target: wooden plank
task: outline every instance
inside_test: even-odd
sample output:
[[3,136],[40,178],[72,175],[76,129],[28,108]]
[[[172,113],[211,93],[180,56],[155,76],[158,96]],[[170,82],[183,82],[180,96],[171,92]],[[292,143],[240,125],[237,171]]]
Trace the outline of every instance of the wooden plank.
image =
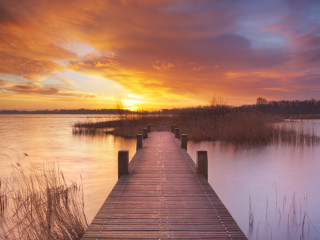
[[209,184],[203,176],[195,174],[196,167],[193,161],[185,150],[180,148],[180,141],[174,138],[174,134],[167,132],[152,132],[143,143],[143,148],[138,150],[129,164],[129,175],[121,176],[84,235],[82,240],[97,239],[221,239],[247,239],[237,224]]

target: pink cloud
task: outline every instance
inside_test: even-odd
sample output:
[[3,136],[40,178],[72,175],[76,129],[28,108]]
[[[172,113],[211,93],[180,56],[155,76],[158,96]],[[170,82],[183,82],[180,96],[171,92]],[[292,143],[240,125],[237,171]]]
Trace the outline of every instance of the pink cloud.
[[[159,0],[152,1],[136,0],[115,1],[111,0],[101,1],[72,0],[68,1],[30,0],[20,1],[1,1],[0,6],[0,72],[30,79],[36,82],[38,77],[51,75],[67,69],[99,75],[116,82],[135,93],[143,93],[158,99],[167,95],[183,96],[203,102],[211,100],[212,95],[238,96],[240,100],[251,94],[261,94],[268,90],[268,94],[278,94],[278,89],[288,89],[287,94],[295,87],[306,83],[315,86],[320,83],[315,82],[313,75],[320,76],[316,68],[319,64],[319,28],[306,13],[314,2],[309,0],[306,6],[293,2],[272,1],[265,3],[249,0],[243,2],[222,0],[214,1],[206,0],[202,1],[190,0],[183,1]],[[68,96],[61,89],[54,87],[38,87],[14,84],[10,91],[17,93],[40,95],[51,94]],[[275,36],[285,36],[287,45],[283,48],[271,46],[256,48],[252,45],[262,32]],[[68,44],[76,44],[89,47],[92,51],[77,53],[77,49],[67,48]],[[243,33],[253,31],[248,23],[263,26],[251,37]],[[231,72],[236,73],[232,79],[226,75]],[[267,73],[263,76],[257,76],[257,72]]]

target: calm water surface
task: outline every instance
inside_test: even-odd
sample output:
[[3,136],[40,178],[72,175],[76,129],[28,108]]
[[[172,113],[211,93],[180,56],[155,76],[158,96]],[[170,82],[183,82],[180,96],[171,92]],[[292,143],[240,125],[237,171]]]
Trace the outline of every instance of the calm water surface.
[[[189,142],[188,151],[192,158],[196,160],[196,151],[202,149],[208,151],[209,165],[209,182],[237,222],[240,227],[249,239],[289,239],[320,239],[320,146],[300,146],[274,145],[251,149],[236,149],[231,146],[227,147],[218,142],[203,142],[197,143]],[[320,135],[320,120],[306,121],[286,122],[287,125]],[[250,201],[253,218],[253,226],[249,226]]]
[[[0,115],[0,178],[4,179],[10,175],[12,171],[12,165],[20,164],[23,166],[29,166],[30,160],[35,163],[47,163],[54,162],[58,164],[60,168],[64,173],[67,179],[74,181],[80,182],[80,174],[82,178],[85,196],[85,211],[89,221],[91,221],[116,182],[117,180],[117,151],[124,149],[129,150],[130,160],[135,152],[135,140],[109,136],[104,137],[72,136],[72,125],[77,122],[82,121],[100,121],[117,117],[113,115],[91,115],[87,116],[83,115]],[[26,157],[24,153],[29,154]]]
[[[189,142],[188,151],[192,158],[196,160],[196,151],[202,149],[207,150],[209,158],[209,181],[230,212],[249,239],[320,239],[320,146],[272,146],[250,149],[236,149],[230,146],[226,147],[214,142],[205,142],[197,143]],[[135,140],[126,139],[110,136],[100,137],[72,136],[72,125],[79,121],[98,121],[117,117],[110,115],[0,115],[0,175],[1,179],[9,176],[12,171],[12,165],[19,164],[26,165],[30,162],[57,162],[69,180],[79,181],[82,175],[85,195],[86,213],[90,222],[95,215],[117,180],[117,150],[125,149],[129,150],[130,158],[135,154]],[[307,131],[316,132],[319,136],[320,121],[289,122],[285,124]],[[249,213],[253,214],[253,226],[249,226]],[[251,212],[249,207],[251,202]]]

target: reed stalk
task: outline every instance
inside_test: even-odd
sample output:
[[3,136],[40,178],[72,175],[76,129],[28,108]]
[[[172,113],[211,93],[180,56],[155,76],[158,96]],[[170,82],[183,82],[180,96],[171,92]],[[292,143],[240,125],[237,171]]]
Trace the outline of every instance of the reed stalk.
[[6,213],[2,218],[0,223],[1,231],[0,239],[20,239],[31,240],[56,239],[71,240],[80,239],[84,233],[88,225],[84,212],[83,195],[82,185],[73,182],[68,185],[62,172],[54,166],[44,167],[40,167],[33,165],[27,171],[20,166],[16,168],[9,182],[6,194],[9,202],[6,206]]

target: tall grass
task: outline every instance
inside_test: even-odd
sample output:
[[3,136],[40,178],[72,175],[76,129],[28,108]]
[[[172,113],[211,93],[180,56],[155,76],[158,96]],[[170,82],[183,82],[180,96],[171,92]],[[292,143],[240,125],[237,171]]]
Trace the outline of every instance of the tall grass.
[[212,115],[192,116],[190,115],[182,116],[179,122],[187,132],[189,137],[195,141],[206,140],[217,140],[236,143],[251,143],[264,142],[268,143],[270,141],[273,131],[272,126],[267,124],[272,120],[261,114],[246,112],[244,113],[240,112],[238,113],[231,113],[219,115]]
[[6,185],[0,178],[0,217],[3,217],[4,215],[7,204],[7,196],[6,192],[7,193]]
[[151,125],[155,130],[161,126],[166,126],[172,121],[171,117],[162,115],[155,115],[137,114],[135,115],[122,115],[119,120],[106,121],[93,123],[87,122],[81,122],[74,124],[72,132],[75,135],[91,135],[112,134],[118,136],[126,137],[131,138],[136,137],[136,134],[141,133],[143,128],[147,127],[147,125]]
[[18,165],[15,169],[10,180],[8,180],[7,189],[5,194],[8,200],[6,207],[6,211],[0,222],[1,230],[0,239],[24,239],[28,240],[59,239],[69,240],[80,239],[84,233],[88,225],[84,212],[84,207],[82,186],[73,182],[68,185],[63,174],[56,166],[45,166],[39,167],[33,164],[31,168],[27,170]]
[[[256,232],[256,239],[259,239],[259,236],[265,239],[269,239],[269,236],[275,235],[277,239],[319,239],[320,235],[319,226],[315,225],[307,213],[308,208],[308,199],[307,194],[303,196],[303,199],[297,197],[294,192],[291,196],[284,192],[282,200],[282,204],[278,204],[277,195],[267,196],[265,213],[265,215],[261,209],[254,209],[257,211],[253,211],[252,205],[256,205],[251,200],[251,196],[249,196],[249,229],[252,235],[254,228]],[[255,213],[255,222],[253,222],[254,215]],[[258,228],[262,225],[262,229]]]
[[178,114],[174,115],[148,115],[142,114],[122,116],[120,120],[109,121],[93,123],[78,123],[74,125],[73,134],[99,135],[100,134],[110,133],[117,136],[130,137],[135,137],[137,133],[141,133],[142,129],[148,125],[157,126],[166,125],[169,130],[169,125],[173,124],[179,127],[182,133],[187,133],[190,140],[199,141],[207,140],[212,141],[221,141],[227,144],[233,144],[239,146],[254,146],[283,143],[282,144],[304,145],[302,144],[311,145],[320,143],[320,137],[315,135],[315,133],[305,133],[302,128],[299,132],[296,128],[280,127],[276,127],[275,123],[283,121],[281,117],[256,111],[242,111],[218,105],[210,108],[197,108],[186,111],[182,111]]
[[175,124],[182,126],[182,131],[188,133],[188,138],[197,141],[205,140],[220,141],[237,145],[251,146],[272,144],[270,143],[295,144],[301,145],[305,144],[310,145],[320,143],[320,137],[315,135],[315,133],[305,133],[302,128],[299,132],[294,127],[276,127],[275,122],[280,121],[279,117],[258,112],[238,112],[237,111],[220,114],[212,114],[208,113],[204,114],[187,114],[175,119]]

